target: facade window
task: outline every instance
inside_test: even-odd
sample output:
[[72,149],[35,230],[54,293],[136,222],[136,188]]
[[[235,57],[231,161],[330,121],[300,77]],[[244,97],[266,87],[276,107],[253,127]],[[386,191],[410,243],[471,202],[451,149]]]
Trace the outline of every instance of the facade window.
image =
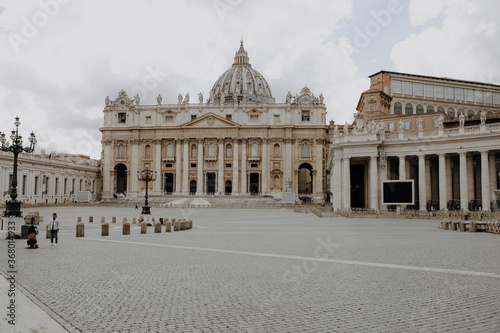
[[400,80],[395,80],[393,79],[391,83],[391,89],[393,94],[401,94],[402,92],[402,81]]
[[455,88],[455,99],[461,101],[465,100],[464,99],[464,89],[462,88]]
[[395,122],[389,122],[388,125],[388,130],[392,132],[393,131],[395,131]]
[[445,98],[449,100],[453,100],[454,98],[454,92],[453,94],[454,90],[453,87],[445,87]]
[[302,146],[301,156],[304,158],[306,158],[310,157],[309,144],[305,143]]
[[71,193],[74,193],[75,187],[75,179],[72,179]]
[[251,115],[249,116],[250,122],[258,122],[259,120],[259,116],[257,115]]
[[434,87],[435,97],[438,98],[442,98],[440,99],[444,98],[444,91],[443,86],[437,85]]
[[275,144],[274,147],[274,154],[275,156],[279,156],[280,154],[280,146],[279,144]]
[[306,110],[303,110],[301,114],[301,120],[302,122],[306,122],[310,121],[310,111]]
[[375,110],[375,104],[371,103],[370,106],[370,110]]
[[498,105],[500,105],[500,93],[494,93],[493,96],[493,104]]
[[418,104],[416,108],[416,114],[423,114],[424,112],[424,110],[423,105],[419,104]]
[[405,120],[404,123],[404,129],[407,130],[411,130],[411,120]]
[[433,118],[433,127],[436,128],[439,126],[439,118]]
[[169,115],[165,116],[165,119],[166,123],[173,123],[174,121],[174,116],[172,115]]
[[26,190],[27,176],[25,175],[23,175],[22,180],[22,195],[26,195]]
[[413,107],[411,103],[407,103],[405,106],[405,115],[412,115],[413,113]]
[[434,86],[432,85],[425,84],[424,87],[424,96],[427,97],[434,97]]
[[279,123],[280,121],[280,115],[276,115],[275,113],[274,117],[274,121],[275,123]]
[[444,107],[440,106],[439,106],[437,110],[437,112],[443,112],[443,114],[445,110]]
[[232,157],[232,148],[231,144],[228,144],[226,147],[226,157]]
[[34,181],[34,195],[38,195],[38,187],[39,177],[37,176],[35,176]]
[[125,156],[125,148],[123,144],[120,144],[118,147],[118,157],[120,158],[124,158]]
[[194,144],[192,144],[191,147],[191,157],[193,157],[193,158],[197,156],[197,146]]
[[488,104],[492,104],[492,92],[486,91],[484,93],[484,103]]
[[434,113],[435,111],[434,107],[431,105],[430,104],[427,108],[427,113]]
[[152,124],[152,117],[150,116],[146,116],[145,119],[145,123],[148,124]]
[[450,107],[448,109],[448,115],[450,118],[454,118],[455,117],[455,113],[454,108]]
[[166,156],[169,157],[173,157],[173,145],[169,143],[168,145],[167,143],[166,150]]
[[118,123],[126,123],[126,113],[118,113]]
[[144,155],[146,159],[152,158],[151,157],[151,149],[150,145],[146,145],[145,148],[144,152],[145,151]]
[[412,82],[403,81],[403,94],[408,95],[413,95],[413,93],[412,89],[413,85]]
[[419,83],[414,83],[413,90],[414,88],[414,95],[417,96],[423,96],[423,84]]
[[478,103],[483,103],[483,91],[479,90],[474,90],[474,101]]
[[467,113],[467,116],[471,117],[475,115],[474,111],[471,109],[469,109]]
[[258,145],[255,143],[254,142],[251,146],[251,157],[258,157]]
[[82,191],[82,181],[80,178],[79,187],[79,191]]
[[66,195],[67,193],[67,178],[64,179],[63,190],[63,194]]
[[227,114],[226,117],[227,120],[232,121],[232,115],[231,114]]
[[465,117],[465,113],[464,109],[460,108],[459,110],[458,108],[457,116],[459,116],[463,114]]
[[401,115],[402,113],[402,104],[400,102],[396,102],[394,105],[394,114],[397,115]]
[[469,89],[465,89],[465,101],[468,102],[472,102],[474,98],[473,95],[473,90]]
[[195,120],[196,119],[196,115],[191,115],[191,121]]
[[211,157],[215,157],[215,145],[214,143],[210,143],[208,146],[208,156]]

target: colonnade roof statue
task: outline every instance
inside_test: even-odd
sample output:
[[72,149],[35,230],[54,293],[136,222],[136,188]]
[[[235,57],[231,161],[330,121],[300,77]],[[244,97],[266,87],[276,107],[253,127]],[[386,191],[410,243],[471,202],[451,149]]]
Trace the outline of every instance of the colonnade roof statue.
[[264,77],[251,66],[247,52],[243,46],[243,41],[241,41],[239,50],[236,52],[232,66],[220,76],[213,86],[210,92],[209,103],[225,104],[226,103],[233,103],[238,100],[253,103],[275,103],[269,86]]

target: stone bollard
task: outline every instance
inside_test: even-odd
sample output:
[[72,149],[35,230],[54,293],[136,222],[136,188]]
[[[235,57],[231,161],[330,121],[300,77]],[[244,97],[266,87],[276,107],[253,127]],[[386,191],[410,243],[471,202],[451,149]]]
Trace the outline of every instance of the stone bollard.
[[141,222],[141,234],[146,234],[147,232],[147,222]]
[[101,223],[105,223],[105,217],[101,217]]
[[89,223],[93,223],[93,216],[89,216]]
[[161,223],[159,222],[155,222],[154,225],[154,233],[161,233]]
[[155,222],[155,218],[153,216],[151,221],[154,223]]
[[457,229],[457,223],[456,221],[452,221],[451,224],[451,230],[452,230],[456,231]]
[[167,232],[171,232],[172,224],[171,222],[164,222],[165,226],[165,231]]
[[469,231],[472,232],[477,232],[477,227],[476,222],[470,222],[470,224]]
[[190,219],[188,222],[188,229],[192,229],[193,223],[192,219],[191,221]]
[[137,219],[135,216],[132,220],[132,224],[136,224],[137,220]]
[[49,228],[49,224],[47,224],[46,227],[46,238],[49,239],[51,237]]
[[84,237],[84,223],[80,222],[78,222],[76,226],[76,237]]
[[78,217],[77,218],[77,222],[80,223],[82,222],[82,217],[80,216]]
[[175,231],[179,231],[180,229],[180,222],[176,221],[172,223],[173,225],[173,230]]
[[123,217],[123,223],[126,223],[127,221],[127,217]]
[[112,223],[116,223],[116,217],[112,217]]
[[466,231],[465,224],[464,222],[460,222],[459,225],[461,233],[462,232]]
[[130,235],[130,223],[126,222],[124,222],[122,226],[122,234],[125,235]]
[[105,222],[103,224],[102,222],[101,232],[101,236],[109,236],[109,223]]

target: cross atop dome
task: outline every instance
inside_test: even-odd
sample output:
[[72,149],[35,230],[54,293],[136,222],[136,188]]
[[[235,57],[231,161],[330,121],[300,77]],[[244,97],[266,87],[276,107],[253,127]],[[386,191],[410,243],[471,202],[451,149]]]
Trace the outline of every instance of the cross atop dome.
[[243,44],[243,40],[241,40],[240,43],[240,47],[238,51],[236,52],[234,60],[234,65],[249,65],[249,59],[247,51],[244,48]]

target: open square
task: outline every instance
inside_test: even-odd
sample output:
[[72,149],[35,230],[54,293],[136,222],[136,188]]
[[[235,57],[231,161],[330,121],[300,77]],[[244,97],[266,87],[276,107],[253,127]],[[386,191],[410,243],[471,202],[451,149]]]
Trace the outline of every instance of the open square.
[[[40,225],[39,250],[26,250],[26,240],[16,240],[18,289],[58,323],[62,332],[498,332],[500,328],[500,263],[498,259],[499,237],[493,234],[452,232],[437,229],[438,220],[409,220],[374,218],[319,218],[312,214],[297,214],[288,209],[251,210],[154,208],[153,217],[184,218],[193,220],[193,230],[167,233],[153,233],[153,227],[148,227],[148,234],[141,234],[138,224],[131,224],[131,235],[121,235],[122,217],[129,220],[139,212],[131,208],[104,208],[59,207],[38,209],[47,220]],[[62,221],[58,246],[50,246],[50,240],[45,238],[45,224],[52,211],[56,211]],[[75,238],[77,216],[82,216],[85,226],[85,238]],[[110,225],[110,236],[101,237],[101,215]],[[18,323],[24,324],[31,319],[19,316]],[[2,262],[6,263],[6,251],[1,251]],[[2,305],[7,305],[6,295],[2,292]],[[43,328],[32,323],[34,329],[44,333]],[[5,264],[1,267],[2,275],[7,276]],[[117,223],[110,222],[113,216],[117,217]],[[95,222],[87,222],[91,214]],[[6,322],[2,313],[2,326]]]

